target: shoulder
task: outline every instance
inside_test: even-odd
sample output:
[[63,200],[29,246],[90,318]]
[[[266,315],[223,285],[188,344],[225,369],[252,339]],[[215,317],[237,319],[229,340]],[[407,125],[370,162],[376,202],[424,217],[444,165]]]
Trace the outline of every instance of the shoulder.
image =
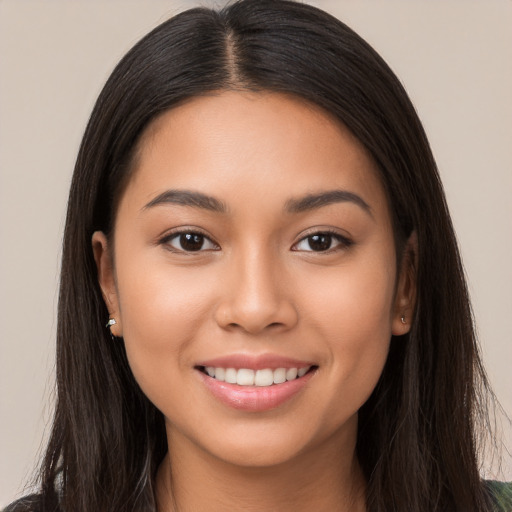
[[512,512],[512,482],[504,482],[488,480],[484,483],[494,506],[494,510],[497,512]]
[[41,499],[40,495],[34,494],[22,498],[12,503],[2,510],[2,512],[42,512],[41,503]]

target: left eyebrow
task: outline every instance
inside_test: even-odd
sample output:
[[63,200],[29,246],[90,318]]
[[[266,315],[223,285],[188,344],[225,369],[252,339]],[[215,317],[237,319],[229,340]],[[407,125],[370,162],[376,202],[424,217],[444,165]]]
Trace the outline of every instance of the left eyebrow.
[[184,190],[167,190],[153,199],[142,208],[145,210],[159,205],[170,204],[175,204],[190,207],[197,208],[219,213],[224,213],[228,210],[223,202],[216,198],[196,191]]
[[350,202],[357,205],[372,217],[372,210],[368,203],[362,199],[359,195],[345,190],[332,190],[313,194],[309,194],[303,197],[290,199],[286,203],[285,210],[290,213],[301,213],[307,211],[324,207],[336,203]]

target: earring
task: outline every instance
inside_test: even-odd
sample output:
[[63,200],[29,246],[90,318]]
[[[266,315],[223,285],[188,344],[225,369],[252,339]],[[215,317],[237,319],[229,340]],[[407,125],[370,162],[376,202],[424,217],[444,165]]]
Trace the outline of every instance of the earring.
[[401,323],[405,325],[406,323],[406,319],[405,314],[402,314],[400,318],[401,322]]
[[116,342],[116,336],[112,333],[111,328],[112,326],[117,324],[116,320],[113,318],[109,318],[108,323],[107,321],[106,328],[110,330],[109,331],[112,341]]

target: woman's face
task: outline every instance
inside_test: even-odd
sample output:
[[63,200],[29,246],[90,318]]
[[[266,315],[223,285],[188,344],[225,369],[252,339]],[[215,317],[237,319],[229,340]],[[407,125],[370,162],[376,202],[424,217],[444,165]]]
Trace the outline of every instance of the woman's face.
[[358,411],[376,385],[385,362],[392,333],[400,335],[409,329],[399,318],[410,313],[412,288],[405,271],[398,280],[392,226],[386,197],[375,166],[365,150],[345,128],[317,108],[293,98],[275,93],[224,92],[191,100],[155,120],[141,140],[135,171],[120,202],[111,247],[102,233],[95,233],[93,243],[101,285],[111,315],[118,323],[112,328],[115,335],[123,336],[131,369],[143,392],[165,416],[170,447],[181,446],[243,466],[265,466],[287,461],[327,446],[354,448]]

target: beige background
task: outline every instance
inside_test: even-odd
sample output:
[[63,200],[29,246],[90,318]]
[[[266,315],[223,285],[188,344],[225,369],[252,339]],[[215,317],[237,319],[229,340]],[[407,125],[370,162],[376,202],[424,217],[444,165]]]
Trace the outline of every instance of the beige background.
[[[125,51],[152,27],[180,9],[197,2],[141,1],[0,0],[0,437],[0,507],[22,491],[22,481],[31,474],[50,413],[53,384],[55,314],[60,246],[67,191],[78,145],[94,100],[110,71]],[[486,365],[497,395],[508,412],[512,416],[512,200],[512,4],[511,0],[318,1],[314,3],[336,14],[375,46],[405,83],[425,125],[441,171],[468,275]],[[509,455],[505,460],[505,476],[512,480],[512,464]]]

